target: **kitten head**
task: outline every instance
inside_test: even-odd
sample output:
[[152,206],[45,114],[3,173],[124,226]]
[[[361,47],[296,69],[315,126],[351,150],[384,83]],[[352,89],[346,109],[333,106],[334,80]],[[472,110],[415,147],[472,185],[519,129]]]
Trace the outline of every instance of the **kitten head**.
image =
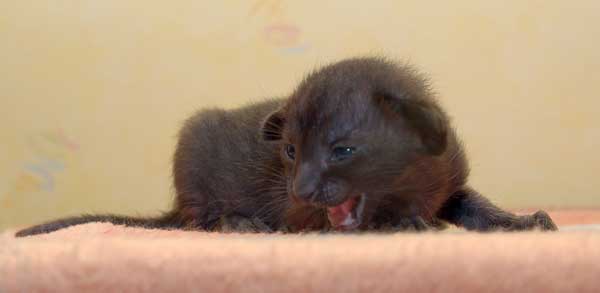
[[372,210],[382,198],[398,189],[397,180],[418,156],[436,156],[443,153],[447,146],[448,119],[436,102],[424,78],[408,66],[401,66],[383,59],[375,58],[355,58],[332,64],[308,75],[293,93],[282,108],[268,116],[263,124],[262,135],[265,140],[280,143],[280,153],[288,180],[287,184],[288,192],[294,199],[326,211],[331,226],[339,230],[352,230],[366,225],[368,221],[368,211]]

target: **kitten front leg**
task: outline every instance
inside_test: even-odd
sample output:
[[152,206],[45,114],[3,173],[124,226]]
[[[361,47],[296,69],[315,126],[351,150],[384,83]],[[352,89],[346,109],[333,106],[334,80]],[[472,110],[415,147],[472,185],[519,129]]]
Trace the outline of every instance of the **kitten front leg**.
[[424,220],[422,217],[415,215],[416,216],[411,216],[396,214],[390,218],[384,219],[378,219],[374,221],[369,225],[367,229],[372,231],[389,232],[422,232],[435,229],[436,231],[441,229],[439,225],[433,225]]
[[272,229],[261,220],[255,217],[253,218],[246,217],[235,214],[230,215],[222,216],[220,220],[213,230],[226,233],[269,233],[273,232]]
[[407,231],[422,232],[432,229],[425,221],[422,217],[418,216],[413,216],[411,217],[402,217],[393,221],[392,225],[392,229],[396,231]]
[[557,231],[557,227],[547,213],[543,211],[539,211],[531,215],[527,215],[519,216],[499,208],[494,205],[486,198],[470,187],[466,187],[451,195],[447,202],[438,213],[439,218],[453,224],[466,228],[467,230],[486,231],[502,230],[507,231],[518,231],[538,229],[545,231]]

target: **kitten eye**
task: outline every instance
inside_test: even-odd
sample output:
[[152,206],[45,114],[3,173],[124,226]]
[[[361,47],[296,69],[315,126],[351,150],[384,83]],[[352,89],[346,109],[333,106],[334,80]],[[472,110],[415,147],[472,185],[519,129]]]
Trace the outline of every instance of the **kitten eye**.
[[285,147],[285,152],[289,159],[293,160],[291,161],[295,160],[295,149],[294,145],[290,144],[287,144]]
[[332,160],[337,161],[339,161],[347,159],[353,155],[355,153],[356,149],[355,147],[342,146],[340,147],[336,147],[333,149],[332,156]]

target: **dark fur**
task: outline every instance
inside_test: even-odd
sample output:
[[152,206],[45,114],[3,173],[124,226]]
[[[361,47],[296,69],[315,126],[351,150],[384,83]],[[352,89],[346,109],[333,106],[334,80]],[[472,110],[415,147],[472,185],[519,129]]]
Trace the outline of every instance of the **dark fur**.
[[[174,209],[162,217],[151,219],[139,219],[116,216],[86,216],[61,220],[22,230],[16,234],[22,236],[54,231],[69,226],[94,221],[152,228],[183,228],[225,231],[292,231],[329,230],[326,207],[338,205],[356,194],[366,193],[365,210],[359,230],[423,230],[447,222],[476,231],[541,229],[556,230],[554,223],[543,211],[528,216],[518,216],[500,209],[467,185],[468,164],[462,147],[445,113],[437,103],[425,79],[411,68],[376,58],[355,58],[332,64],[308,75],[289,98],[271,100],[228,111],[219,109],[201,111],[187,120],[181,132],[174,158],[173,173],[177,194]],[[331,148],[337,145],[356,146],[356,152],[349,160],[331,161]],[[290,160],[285,153],[285,144],[294,144],[296,151],[295,160]]]

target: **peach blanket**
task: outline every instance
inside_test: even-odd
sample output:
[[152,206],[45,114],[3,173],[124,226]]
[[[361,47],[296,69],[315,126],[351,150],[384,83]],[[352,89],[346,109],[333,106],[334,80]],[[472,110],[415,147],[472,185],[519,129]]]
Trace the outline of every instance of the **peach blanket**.
[[9,231],[0,235],[0,292],[370,292],[587,292],[600,292],[600,231],[589,230],[548,233],[533,232],[505,234],[501,233],[481,234],[452,231],[441,233],[405,234],[322,235],[316,234],[294,235],[227,234],[198,232],[148,230],[121,227],[102,223],[93,223],[74,227],[45,235],[15,239]]

